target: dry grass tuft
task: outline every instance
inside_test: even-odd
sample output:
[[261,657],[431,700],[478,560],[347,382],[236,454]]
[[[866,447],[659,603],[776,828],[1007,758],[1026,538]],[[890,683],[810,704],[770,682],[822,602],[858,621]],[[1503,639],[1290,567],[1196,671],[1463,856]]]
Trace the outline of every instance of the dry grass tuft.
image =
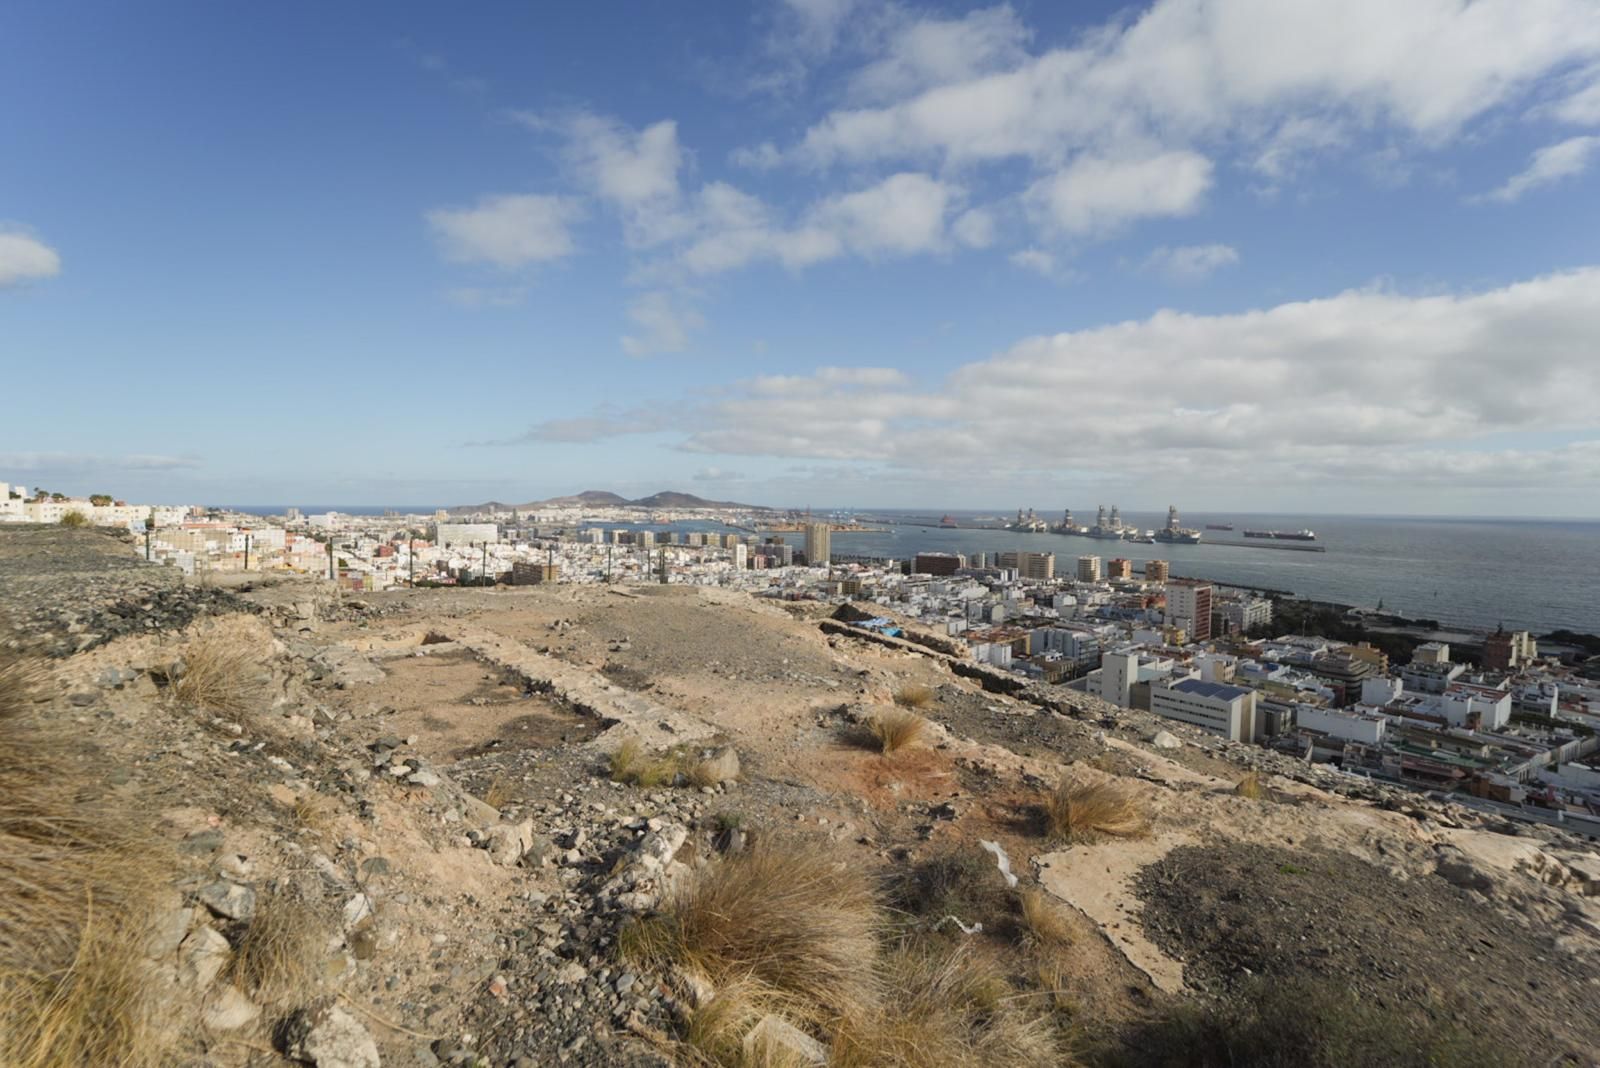
[[875,1008],[880,992],[873,968],[882,916],[872,885],[864,875],[821,845],[787,842],[780,848],[765,844],[710,863],[694,872],[664,904],[662,914],[626,927],[619,947],[630,960],[655,967],[672,966],[721,988],[740,983],[746,992],[760,990],[764,1002],[780,1000],[791,1018],[818,1026],[837,1017],[860,1015]]
[[1088,785],[1076,785],[1065,779],[1045,801],[1047,829],[1052,837],[1074,840],[1093,839],[1100,836],[1127,837],[1144,837],[1150,832],[1150,824],[1144,800],[1134,787],[1110,780]]
[[487,789],[482,799],[484,803],[496,809],[502,809],[512,798],[510,788],[503,773],[497,773]]
[[239,937],[228,966],[230,978],[243,989],[268,1002],[302,998],[318,983],[333,922],[325,903],[313,900],[289,887],[275,887],[260,893],[253,916]]
[[1264,795],[1264,788],[1259,773],[1252,770],[1244,775],[1235,786],[1234,793],[1238,796],[1253,800],[1260,800]]
[[192,640],[185,646],[182,656],[184,670],[172,687],[174,696],[184,705],[235,718],[247,716],[260,708],[267,696],[268,678],[260,651],[262,638],[247,621],[222,624]]
[[614,781],[635,785],[647,788],[673,784],[680,770],[681,760],[676,752],[658,755],[648,755],[639,739],[628,738],[609,757],[609,776]]
[[1072,930],[1066,915],[1049,893],[1034,886],[1022,891],[1019,896],[1019,905],[1026,937],[1036,946],[1046,949],[1055,949],[1067,947],[1073,940]]
[[914,942],[890,951],[883,964],[886,997],[876,1012],[844,1021],[836,1034],[829,1064],[841,1068],[972,1068],[996,1064],[1048,1068],[1070,1063],[1052,1021],[1040,1011],[1039,999],[1015,994],[991,959],[964,942],[951,949],[932,949]]
[[295,824],[300,828],[313,834],[324,835],[330,831],[338,809],[336,801],[324,794],[308,789],[296,799],[292,812]]
[[933,702],[935,694],[932,688],[923,684],[911,683],[905,685],[894,693],[894,702],[902,707],[916,709],[925,707]]
[[868,723],[868,729],[881,752],[885,754],[891,753],[918,741],[927,729],[929,723],[923,716],[903,708],[887,709],[872,716]]
[[12,1068],[46,1068],[111,1063],[143,1068],[165,1062],[162,1007],[139,932],[148,930],[157,890],[167,877],[160,851],[108,804],[80,798],[80,789],[94,777],[76,754],[32,720],[34,695],[44,673],[34,665],[0,663],[0,1063]]

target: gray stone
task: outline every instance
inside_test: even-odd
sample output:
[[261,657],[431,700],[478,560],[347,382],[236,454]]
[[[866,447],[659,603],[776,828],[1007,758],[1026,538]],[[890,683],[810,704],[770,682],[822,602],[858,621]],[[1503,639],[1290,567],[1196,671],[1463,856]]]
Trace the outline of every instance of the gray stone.
[[231,948],[226,938],[209,926],[202,926],[186,935],[179,947],[179,963],[178,976],[181,983],[199,988],[207,987],[212,983],[228,960]]
[[256,902],[256,892],[251,887],[224,879],[220,879],[204,887],[198,894],[200,901],[216,914],[225,918],[243,921],[248,921],[253,914]]
[[780,1017],[769,1014],[761,1019],[744,1037],[742,1043],[745,1061],[755,1064],[776,1063],[801,1063],[824,1067],[828,1060],[826,1049],[820,1042]]
[[229,984],[221,989],[206,1007],[203,1016],[204,1025],[213,1030],[237,1030],[247,1026],[260,1016],[261,1009],[234,985]]
[[283,1033],[285,1051],[289,1056],[320,1068],[380,1068],[380,1059],[376,1043],[366,1028],[347,1012],[334,1004],[317,1009],[303,1009],[296,1013],[285,1023]]
[[697,770],[705,774],[707,778],[718,784],[737,780],[741,772],[740,759],[735,749],[730,746],[718,750],[709,758],[701,762]]
[[1184,744],[1180,738],[1165,730],[1158,730],[1151,736],[1150,741],[1155,748],[1165,750],[1173,750],[1181,748]]
[[195,909],[180,907],[167,910],[156,918],[146,945],[146,953],[150,959],[160,961],[175,953],[187,934],[194,917]]

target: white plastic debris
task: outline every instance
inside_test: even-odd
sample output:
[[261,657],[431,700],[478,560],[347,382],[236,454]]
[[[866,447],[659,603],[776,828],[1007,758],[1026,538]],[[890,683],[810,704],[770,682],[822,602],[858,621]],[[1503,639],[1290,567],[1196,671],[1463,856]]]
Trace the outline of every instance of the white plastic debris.
[[995,855],[998,869],[1006,880],[1008,888],[1015,888],[1018,882],[1017,878],[1012,872],[1008,856],[1001,845],[997,841],[985,840],[980,840],[980,845]]
[[981,933],[983,929],[982,923],[978,922],[969,926],[952,914],[945,917],[933,926],[935,931],[948,923],[953,923],[966,935]]

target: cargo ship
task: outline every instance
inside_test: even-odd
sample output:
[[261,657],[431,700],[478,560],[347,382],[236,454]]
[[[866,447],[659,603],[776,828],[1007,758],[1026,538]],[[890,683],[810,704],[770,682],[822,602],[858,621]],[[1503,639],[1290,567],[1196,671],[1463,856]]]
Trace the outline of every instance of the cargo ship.
[[1298,531],[1252,530],[1243,530],[1243,536],[1247,538],[1300,541],[1316,541],[1316,534],[1307,528]]
[[1231,524],[1206,524],[1204,528],[1208,530],[1229,531],[1233,531],[1235,527]]

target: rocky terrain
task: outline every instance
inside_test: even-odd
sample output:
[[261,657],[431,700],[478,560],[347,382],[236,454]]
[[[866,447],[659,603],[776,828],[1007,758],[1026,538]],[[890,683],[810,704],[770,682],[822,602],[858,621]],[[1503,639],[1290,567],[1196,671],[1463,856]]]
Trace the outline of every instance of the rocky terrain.
[[[375,1065],[966,1064],[988,1057],[1035,1064],[1289,1063],[1284,1028],[1316,1047],[1296,1063],[1397,1063],[1353,1023],[1323,1013],[1319,996],[1427,1045],[1429,1063],[1593,1064],[1600,997],[1600,859],[1593,844],[1550,829],[1495,823],[1456,806],[1228,743],[1075,693],[1026,687],[951,656],[931,635],[908,641],[864,635],[819,605],[783,607],[717,589],[673,587],[418,590],[343,597],[315,578],[253,577],[219,591],[140,563],[135,545],[88,530],[0,529],[0,643],[38,676],[17,712],[70,750],[71,801],[137,823],[151,889],[136,943],[156,1023],[108,1063],[139,1063],[131,1044],[150,1043],[150,1064],[371,1066]],[[799,857],[825,856],[819,887],[860,879],[874,900],[865,933],[884,947],[876,1014],[967,1021],[944,1054],[921,1038],[809,1011],[794,992],[737,1018],[739,981],[662,935],[690,930],[686,901],[716,872],[747,871]],[[1066,823],[1053,799],[1060,784],[1125,800],[1127,825]],[[19,938],[0,907],[0,1013],[8,1012],[4,949]],[[1261,983],[1313,994],[1289,1008],[1266,1009]],[[904,1002],[931,972],[946,1002]],[[900,745],[880,740],[898,715],[915,721]],[[1253,1055],[1270,1023],[1278,1060]],[[841,899],[822,921],[867,907]],[[978,964],[985,983],[953,989]],[[984,1005],[970,1020],[949,1006]]]

